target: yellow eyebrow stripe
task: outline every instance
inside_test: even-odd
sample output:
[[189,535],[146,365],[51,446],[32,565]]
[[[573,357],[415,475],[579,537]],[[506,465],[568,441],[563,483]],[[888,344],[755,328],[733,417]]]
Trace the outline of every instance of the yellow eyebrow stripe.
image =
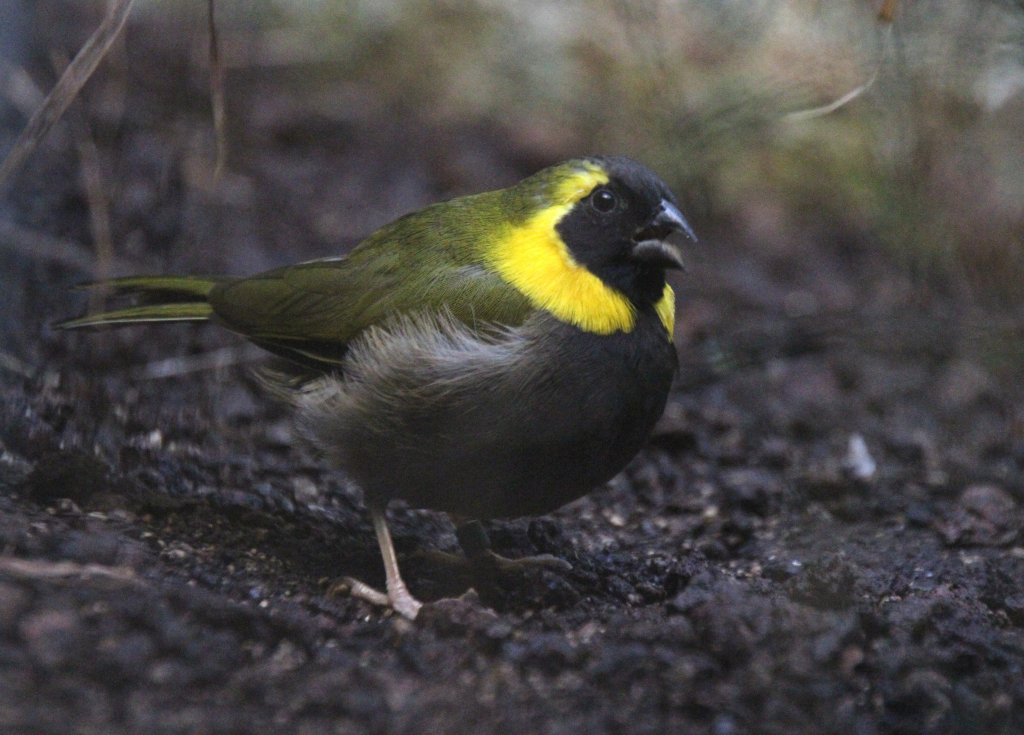
[[602,335],[632,331],[636,322],[636,309],[623,294],[609,286],[583,266],[576,262],[556,230],[556,225],[573,207],[595,187],[608,181],[607,173],[595,167],[582,170],[559,184],[556,189],[553,204],[536,213],[525,222],[506,231],[489,254],[490,264],[502,278],[523,293],[534,307],[547,311],[560,320],[586,331]]

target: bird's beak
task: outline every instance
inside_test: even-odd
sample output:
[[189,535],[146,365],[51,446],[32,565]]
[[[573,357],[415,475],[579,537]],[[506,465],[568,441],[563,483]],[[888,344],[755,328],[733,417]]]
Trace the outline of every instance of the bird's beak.
[[693,242],[698,242],[695,233],[683,215],[675,205],[663,199],[655,216],[634,234],[634,244],[631,257],[643,263],[663,268],[685,269],[680,247],[673,240],[677,240],[681,234]]

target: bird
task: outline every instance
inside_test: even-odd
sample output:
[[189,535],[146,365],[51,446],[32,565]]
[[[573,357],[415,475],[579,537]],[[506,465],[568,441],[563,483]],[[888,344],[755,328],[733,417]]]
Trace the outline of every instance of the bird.
[[443,511],[471,526],[483,520],[545,515],[612,479],[639,452],[664,409],[679,362],[674,344],[675,296],[666,271],[684,268],[682,246],[697,239],[668,185],[644,165],[622,156],[584,156],[547,167],[509,187],[432,204],[381,227],[345,255],[320,258],[247,276],[130,276],[92,283],[127,305],[63,321],[57,327],[71,329],[182,322],[212,322],[285,359],[291,368],[268,374],[269,391],[292,405],[299,434],[362,490],[384,564],[386,592],[352,579],[349,591],[414,620],[422,607],[402,578],[386,516],[388,502],[399,498],[412,507]]

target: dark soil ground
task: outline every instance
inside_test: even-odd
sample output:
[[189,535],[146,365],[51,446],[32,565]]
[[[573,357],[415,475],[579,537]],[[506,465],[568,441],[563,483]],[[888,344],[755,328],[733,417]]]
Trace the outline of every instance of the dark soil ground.
[[[217,330],[182,327],[89,334],[56,334],[46,324],[85,307],[66,287],[88,276],[91,207],[80,183],[82,128],[59,126],[2,202],[0,353],[0,732],[7,733],[786,733],[1024,733],[1024,391],[1013,367],[977,335],[981,316],[961,299],[910,283],[862,235],[812,221],[799,241],[765,242],[753,216],[693,217],[705,238],[692,270],[678,280],[681,373],[664,418],[646,450],[612,483],[549,517],[489,523],[494,548],[507,556],[552,553],[574,568],[498,577],[443,569],[417,552],[458,548],[445,516],[395,507],[393,527],[407,581],[428,604],[414,624],[350,598],[328,596],[330,581],[346,574],[381,584],[380,557],[357,491],[293,442],[287,415],[250,377],[259,355]],[[134,57],[128,51],[124,104],[114,106],[99,83],[87,88],[91,128],[109,193],[117,272],[244,272],[340,251],[401,212],[445,196],[509,183],[561,155],[484,126],[442,130],[399,113],[338,121],[296,112],[288,83],[240,83],[233,101],[232,159],[224,181],[211,185],[209,135],[201,80],[191,80],[181,48]],[[9,109],[2,118],[8,141],[25,120]],[[29,48],[29,69],[48,68]]]

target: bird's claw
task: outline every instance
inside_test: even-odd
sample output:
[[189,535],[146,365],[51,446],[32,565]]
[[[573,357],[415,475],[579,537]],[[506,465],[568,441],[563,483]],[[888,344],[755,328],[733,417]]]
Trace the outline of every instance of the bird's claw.
[[404,586],[399,589],[391,590],[386,594],[367,584],[351,577],[346,577],[333,584],[328,590],[328,594],[332,596],[346,595],[365,601],[375,606],[390,608],[408,620],[414,620],[422,607],[422,603],[415,599]]

